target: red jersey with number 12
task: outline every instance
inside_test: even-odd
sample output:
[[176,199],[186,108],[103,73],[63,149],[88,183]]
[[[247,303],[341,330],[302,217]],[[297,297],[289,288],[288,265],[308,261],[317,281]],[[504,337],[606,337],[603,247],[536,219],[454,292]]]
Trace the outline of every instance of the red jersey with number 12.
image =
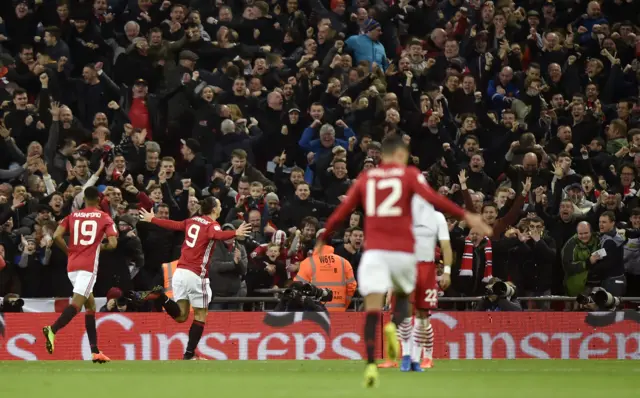
[[86,271],[96,274],[98,270],[100,246],[104,237],[114,236],[118,236],[118,232],[110,215],[96,208],[86,208],[71,213],[61,221],[60,225],[66,229],[69,233],[68,250],[68,264],[67,268],[68,272],[81,271]]
[[363,171],[348,191],[345,199],[327,221],[325,228],[325,240],[353,210],[357,205],[362,205],[365,213],[364,231],[365,241],[365,249],[370,250],[384,250],[414,253],[414,242],[412,212],[412,200],[414,193],[420,196],[444,213],[448,213],[459,219],[464,218],[464,210],[435,191],[428,185],[424,177],[418,169],[412,166],[405,166],[390,164],[383,164],[378,167]]
[[227,231],[222,231],[220,224],[208,216],[197,216],[181,221],[176,221],[154,218],[152,219],[152,223],[164,228],[184,232],[185,239],[181,248],[181,253],[178,263],[177,268],[183,268],[193,272],[203,278],[208,276],[208,267],[214,248],[215,240],[225,240],[235,238],[236,234],[235,230]]

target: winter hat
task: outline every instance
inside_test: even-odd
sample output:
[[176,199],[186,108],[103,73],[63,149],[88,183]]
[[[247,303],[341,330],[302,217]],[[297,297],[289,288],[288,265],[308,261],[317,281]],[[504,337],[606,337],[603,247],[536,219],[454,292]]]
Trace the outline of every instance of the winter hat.
[[363,28],[364,32],[367,33],[372,31],[380,27],[380,23],[375,20],[370,18],[366,21],[365,22]]
[[116,287],[113,287],[108,291],[106,296],[107,300],[116,299],[122,297],[123,293],[121,289]]
[[124,214],[124,215],[118,217],[117,220],[118,223],[122,222],[128,225],[132,228],[135,228],[138,221],[138,219],[137,218],[133,216],[128,214]]
[[337,6],[341,4],[341,3],[344,4],[344,0],[331,0],[330,3],[330,9],[334,12],[337,7]]
[[279,198],[277,194],[273,192],[269,192],[265,197],[265,199],[268,203],[268,201],[275,201],[279,202]]
[[281,246],[285,243],[287,236],[285,232],[286,231],[278,230],[273,235],[271,241],[273,243]]

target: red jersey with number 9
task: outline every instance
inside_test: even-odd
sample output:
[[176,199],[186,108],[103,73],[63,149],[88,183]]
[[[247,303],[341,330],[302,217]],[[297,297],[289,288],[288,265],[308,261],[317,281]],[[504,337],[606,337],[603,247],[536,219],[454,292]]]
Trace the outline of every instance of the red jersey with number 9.
[[193,272],[203,278],[208,277],[208,265],[211,259],[213,252],[215,240],[225,240],[234,238],[236,234],[235,230],[227,231],[222,231],[219,223],[208,216],[197,216],[181,221],[176,221],[154,218],[152,219],[152,223],[168,229],[185,232],[185,239],[181,248],[181,253],[178,261],[177,268],[183,268]]
[[365,218],[364,226],[365,246],[366,250],[383,250],[414,253],[414,242],[412,212],[412,199],[414,194],[419,195],[443,213],[448,213],[459,219],[464,218],[464,210],[435,191],[427,184],[426,180],[419,170],[412,166],[405,166],[390,164],[383,164],[378,167],[363,171],[348,191],[345,199],[326,222],[324,240],[347,218],[354,208],[360,205],[364,208]]
[[68,250],[68,272],[81,271],[86,271],[96,274],[98,270],[100,246],[104,237],[114,236],[118,236],[118,232],[110,215],[96,208],[86,208],[71,213],[61,221],[60,225],[66,229],[69,233]]

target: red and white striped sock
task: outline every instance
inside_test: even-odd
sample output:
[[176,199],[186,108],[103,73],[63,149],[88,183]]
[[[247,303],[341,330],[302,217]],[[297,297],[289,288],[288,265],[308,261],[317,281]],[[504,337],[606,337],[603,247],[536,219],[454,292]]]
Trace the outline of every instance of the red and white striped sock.
[[411,316],[403,320],[398,326],[398,337],[401,343],[402,351],[402,356],[410,355],[411,351],[411,331],[412,333]]
[[434,358],[433,357],[434,335],[433,329],[430,323],[429,323],[426,329],[426,342],[424,348],[424,357],[430,359]]
[[413,347],[411,355],[412,359],[412,362],[420,362],[423,350],[426,344],[427,340],[427,319],[421,318],[416,317],[413,328]]

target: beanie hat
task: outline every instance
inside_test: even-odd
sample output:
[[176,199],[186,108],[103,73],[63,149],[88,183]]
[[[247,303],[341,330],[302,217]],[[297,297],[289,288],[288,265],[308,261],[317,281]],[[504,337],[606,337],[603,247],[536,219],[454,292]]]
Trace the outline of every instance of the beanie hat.
[[277,245],[282,245],[286,242],[287,236],[285,232],[286,231],[278,230],[272,236],[271,242]]
[[268,201],[275,201],[279,202],[279,198],[277,194],[273,192],[269,192],[265,197],[265,199],[268,203]]
[[375,20],[370,18],[371,19],[366,20],[364,24],[363,29],[365,33],[368,33],[380,27],[380,23]]

